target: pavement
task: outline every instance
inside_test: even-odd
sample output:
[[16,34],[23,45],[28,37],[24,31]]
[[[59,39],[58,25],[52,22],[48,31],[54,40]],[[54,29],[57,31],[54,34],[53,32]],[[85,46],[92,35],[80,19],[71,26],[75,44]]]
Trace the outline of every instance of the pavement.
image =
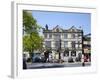
[[[65,62],[63,63],[27,63],[27,69],[37,69],[50,68],[56,68],[69,67],[83,67],[81,62],[77,62],[71,63]],[[92,65],[91,64],[91,62],[85,62],[85,66],[84,67]]]

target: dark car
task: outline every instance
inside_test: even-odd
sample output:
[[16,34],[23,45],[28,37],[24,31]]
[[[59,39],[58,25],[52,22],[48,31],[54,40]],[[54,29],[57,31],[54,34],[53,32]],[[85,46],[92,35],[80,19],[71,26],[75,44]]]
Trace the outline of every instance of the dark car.
[[81,60],[81,58],[80,57],[76,57],[75,61],[78,62],[82,61]]
[[45,56],[41,55],[41,53],[34,53],[34,54],[32,58],[32,62],[44,62],[44,57]]
[[84,58],[84,62],[88,62],[88,59],[85,55]]
[[70,63],[74,62],[72,57],[71,57],[69,58],[68,59],[69,64]]
[[84,62],[88,62],[88,59],[86,58],[85,57]]

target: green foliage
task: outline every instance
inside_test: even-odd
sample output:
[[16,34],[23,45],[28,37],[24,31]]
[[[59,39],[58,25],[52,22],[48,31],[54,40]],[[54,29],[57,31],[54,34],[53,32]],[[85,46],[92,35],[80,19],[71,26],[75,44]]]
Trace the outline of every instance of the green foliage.
[[42,44],[43,38],[39,35],[39,31],[41,28],[37,23],[36,19],[31,15],[33,14],[26,12],[28,11],[23,11],[23,24],[24,30],[26,33],[26,35],[23,35],[23,50],[25,51],[29,51],[27,52],[31,53],[35,50],[40,49],[42,48]]
[[32,48],[32,41],[29,35],[27,35],[23,37],[23,47],[24,51],[28,51],[31,52]]
[[41,49],[42,48],[42,44],[43,38],[41,37],[37,34],[34,33],[34,31],[31,35],[27,35],[23,37],[23,45],[24,51],[27,51],[32,52],[34,50]]
[[41,29],[40,25],[38,25],[36,20],[32,15],[32,14],[27,12],[27,11],[24,10],[23,13],[23,27],[25,27],[24,32],[25,30],[25,32],[30,34],[32,32],[34,32],[32,31],[39,33],[37,32]]

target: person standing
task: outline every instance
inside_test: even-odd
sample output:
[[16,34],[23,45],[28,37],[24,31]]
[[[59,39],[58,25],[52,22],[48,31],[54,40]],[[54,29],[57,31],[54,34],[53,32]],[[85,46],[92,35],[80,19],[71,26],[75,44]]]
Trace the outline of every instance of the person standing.
[[27,65],[26,63],[27,61],[26,56],[27,55],[23,54],[23,69],[27,69]]
[[44,52],[45,62],[47,62],[49,61],[49,51],[46,51]]
[[84,53],[82,56],[82,61],[81,59],[82,63],[82,66],[85,66],[84,57]]

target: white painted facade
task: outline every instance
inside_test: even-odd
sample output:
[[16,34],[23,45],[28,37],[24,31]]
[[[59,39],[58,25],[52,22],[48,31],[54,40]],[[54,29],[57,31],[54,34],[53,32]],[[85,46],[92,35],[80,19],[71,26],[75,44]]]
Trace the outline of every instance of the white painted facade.
[[[61,28],[57,25],[56,27],[51,30],[48,30],[48,27],[46,30],[45,28],[43,32],[44,36],[44,40],[43,45],[44,43],[43,47],[45,48],[49,48],[53,51],[55,51],[60,50],[61,54],[62,55],[66,49],[68,49],[68,54],[70,55],[66,56],[61,57],[67,61],[69,57],[72,57],[75,61],[75,58],[79,56],[79,54],[82,54],[82,39],[83,31],[80,29],[76,29],[76,27],[72,26],[71,28],[66,30]],[[74,50],[75,53],[73,53]]]

